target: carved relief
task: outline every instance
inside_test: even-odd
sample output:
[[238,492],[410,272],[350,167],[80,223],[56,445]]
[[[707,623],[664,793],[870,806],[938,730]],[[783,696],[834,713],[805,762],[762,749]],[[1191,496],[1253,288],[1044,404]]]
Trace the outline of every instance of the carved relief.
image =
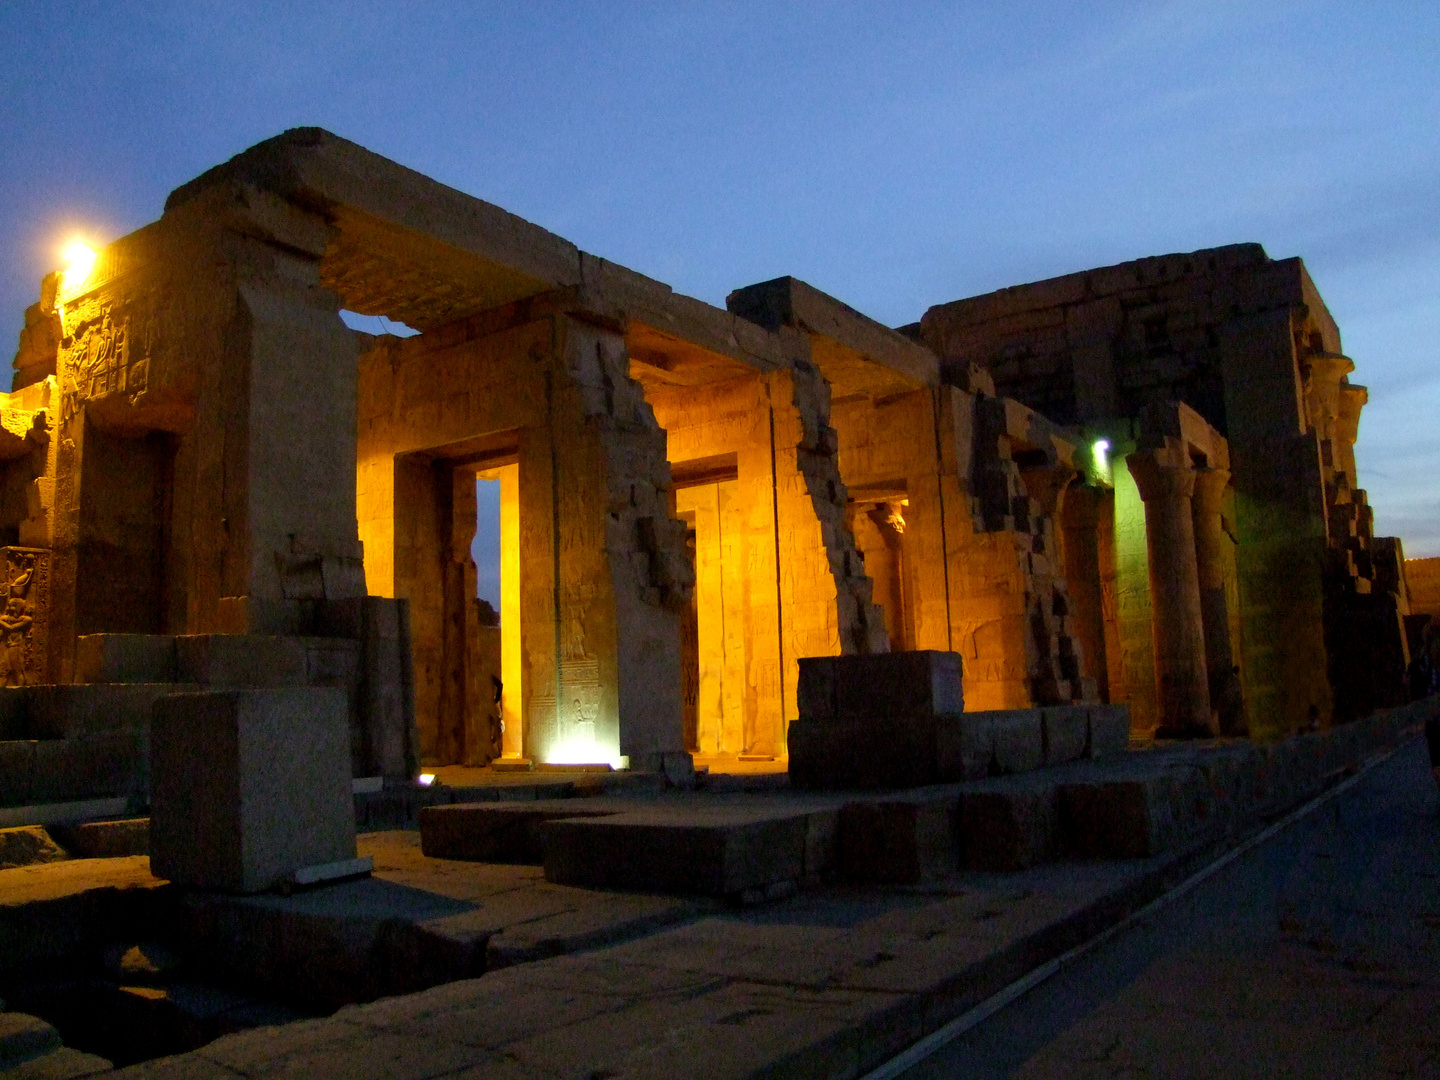
[[97,322],[90,322],[65,354],[61,379],[61,419],[64,424],[73,417],[83,402],[121,394],[133,402],[147,391],[149,380],[151,334],[149,320],[145,321],[139,331],[132,331],[132,317],[114,318],[107,307]]
[[0,600],[0,649],[0,685],[19,686],[46,682],[48,606],[50,583],[50,551],[42,549],[0,547],[4,569],[4,596]]

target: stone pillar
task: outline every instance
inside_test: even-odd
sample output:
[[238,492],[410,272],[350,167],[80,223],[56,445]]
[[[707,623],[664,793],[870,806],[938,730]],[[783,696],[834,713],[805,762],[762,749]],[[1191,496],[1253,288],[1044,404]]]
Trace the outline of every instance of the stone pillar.
[[1334,463],[1336,468],[1345,471],[1350,489],[1356,489],[1358,485],[1354,448],[1357,437],[1361,411],[1368,400],[1368,389],[1363,386],[1344,384],[1339,389],[1337,415],[1335,426]]
[[1225,586],[1225,545],[1230,542],[1222,530],[1221,501],[1231,478],[1228,470],[1212,468],[1196,469],[1192,505],[1193,526],[1210,701],[1218,714],[1221,733],[1229,735],[1245,734],[1246,728],[1241,690],[1232,654]]
[[1108,493],[1099,488],[1081,484],[1069,487],[1063,502],[1057,535],[1064,535],[1060,547],[1067,587],[1073,629],[1082,646],[1087,675],[1095,678],[1101,701],[1111,702],[1105,637],[1102,564],[1099,526]]
[[1128,455],[1127,464],[1144,503],[1151,596],[1156,683],[1160,709],[1160,725],[1156,733],[1162,737],[1202,736],[1209,733],[1210,713],[1204,631],[1191,502],[1197,473],[1187,464],[1174,464],[1166,451],[1142,451]]

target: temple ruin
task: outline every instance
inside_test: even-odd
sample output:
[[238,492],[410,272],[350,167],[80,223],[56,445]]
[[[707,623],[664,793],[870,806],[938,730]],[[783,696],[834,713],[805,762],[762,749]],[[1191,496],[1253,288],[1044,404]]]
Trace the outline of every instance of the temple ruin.
[[[173,192],[159,220],[104,247],[92,266],[49,275],[27,316],[0,430],[0,531],[6,563],[6,741],[0,776],[6,803],[100,794],[143,798],[149,703],[177,687],[336,685],[348,691],[353,774],[410,779],[422,764],[516,767],[591,763],[661,772],[683,784],[694,764],[786,758],[802,658],[932,650],[960,655],[966,710],[1128,703],[1135,736],[1249,735],[1266,740],[1347,720],[1403,698],[1408,604],[1400,541],[1375,537],[1352,453],[1365,394],[1304,265],[1245,245],[1131,262],[937,306],[897,331],[790,277],[736,289],[723,311],[577,248],[554,234],[318,129],[296,129],[260,144]],[[475,603],[476,477],[501,483],[499,627]],[[136,722],[98,735],[62,724],[39,735],[57,685],[125,695]],[[419,332],[407,338],[349,330],[340,311],[389,317]]]

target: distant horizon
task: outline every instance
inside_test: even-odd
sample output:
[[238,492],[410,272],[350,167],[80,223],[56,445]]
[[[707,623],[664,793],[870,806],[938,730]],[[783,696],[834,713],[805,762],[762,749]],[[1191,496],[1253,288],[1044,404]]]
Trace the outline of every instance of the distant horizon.
[[910,324],[935,304],[1147,257],[1255,241],[1273,258],[1301,257],[1340,328],[1355,382],[1370,388],[1356,454],[1380,535],[1399,535],[1409,557],[1440,556],[1440,433],[1433,420],[1440,411],[1440,124],[1440,5],[1280,2],[1260,8],[1234,0],[1070,5],[1044,0],[1018,5],[729,4],[485,5],[301,2],[285,5],[117,1],[109,6],[15,3],[1,8],[0,147],[0,338],[13,343],[61,244],[76,232],[105,243],[158,218],[169,191],[257,142],[295,126],[317,125],[546,228],[583,248],[722,308],[731,289],[787,274],[804,280],[890,327]]

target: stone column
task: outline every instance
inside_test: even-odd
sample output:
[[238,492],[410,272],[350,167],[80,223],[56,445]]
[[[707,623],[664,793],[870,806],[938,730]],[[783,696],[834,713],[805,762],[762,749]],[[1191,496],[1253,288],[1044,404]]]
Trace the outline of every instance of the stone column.
[[1244,734],[1246,729],[1241,690],[1232,655],[1228,609],[1225,590],[1225,545],[1229,542],[1223,531],[1221,519],[1221,501],[1230,479],[1229,470],[1210,468],[1196,469],[1192,503],[1193,526],[1210,701],[1218,714],[1221,732],[1228,735]]
[[1162,737],[1192,737],[1209,735],[1210,713],[1204,631],[1191,503],[1197,473],[1187,464],[1175,464],[1167,451],[1142,451],[1127,456],[1127,464],[1144,502],[1157,691],[1161,722],[1156,734]]

